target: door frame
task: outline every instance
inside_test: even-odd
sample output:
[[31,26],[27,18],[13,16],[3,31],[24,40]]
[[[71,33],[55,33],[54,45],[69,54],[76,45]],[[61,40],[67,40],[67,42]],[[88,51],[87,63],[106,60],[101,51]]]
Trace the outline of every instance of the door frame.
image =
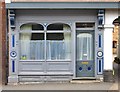
[[97,33],[96,32],[97,28],[96,24],[97,25],[95,21],[91,21],[83,22],[81,23],[94,23],[94,27],[92,28],[76,28],[76,23],[79,22],[80,24],[80,21],[77,21],[73,23],[73,30],[72,35],[73,33],[72,38],[73,42],[71,42],[75,45],[72,46],[73,50],[72,56],[73,54],[73,60],[72,58],[73,62],[74,68],[73,66],[74,69],[73,70],[74,74],[73,79],[96,79],[96,75],[97,77],[96,72],[96,67],[97,69],[96,64],[96,62],[94,64],[94,69],[95,69],[94,73],[94,77],[77,77],[76,74],[76,30],[85,30],[83,31],[88,30],[92,30],[90,31],[94,30],[94,45],[93,43],[94,47],[94,61],[96,61],[96,49],[97,50],[95,46],[96,46],[96,41],[97,43],[96,37]]
[[[92,48],[93,48],[93,60],[87,60],[87,61],[93,61],[93,63],[94,65],[93,66],[94,66],[93,76],[92,77],[95,77],[95,46],[94,46],[94,43],[95,43],[95,30],[89,30],[87,29],[87,30],[84,29],[84,30],[76,30],[76,44],[77,44],[77,31],[79,31],[79,33],[89,33],[92,34],[93,37],[93,41],[92,42],[93,42],[93,45]],[[79,77],[81,78],[80,76],[77,76],[77,45],[76,45],[76,49],[75,50],[76,51],[76,60],[75,63],[76,65],[75,66],[76,66],[76,72],[75,72],[76,73],[76,77],[78,78]],[[79,60],[80,62],[85,60]],[[88,78],[88,77],[84,77],[84,78]],[[91,78],[91,77],[90,77]]]

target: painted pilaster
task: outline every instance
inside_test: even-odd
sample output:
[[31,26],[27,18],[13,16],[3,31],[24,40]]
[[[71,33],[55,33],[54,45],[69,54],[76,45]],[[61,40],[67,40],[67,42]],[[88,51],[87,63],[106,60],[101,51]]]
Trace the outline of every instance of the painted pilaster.
[[9,72],[8,83],[17,83],[18,81],[18,60],[17,56],[18,58],[17,45],[17,33],[14,27],[15,26],[11,24],[10,19],[11,21],[10,16],[12,16],[16,16],[13,14],[11,15],[10,12],[10,10],[8,10],[9,25]]

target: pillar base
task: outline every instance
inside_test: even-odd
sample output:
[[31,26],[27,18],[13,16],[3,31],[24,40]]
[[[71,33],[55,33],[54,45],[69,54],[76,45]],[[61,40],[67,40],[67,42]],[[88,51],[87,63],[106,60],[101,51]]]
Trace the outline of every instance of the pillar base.
[[18,76],[9,76],[8,79],[8,84],[11,83],[18,83]]
[[103,73],[103,78],[104,82],[115,82],[113,72],[113,70],[104,70]]
[[96,80],[100,80],[98,81],[103,82],[103,73],[102,75],[98,75],[96,76]]

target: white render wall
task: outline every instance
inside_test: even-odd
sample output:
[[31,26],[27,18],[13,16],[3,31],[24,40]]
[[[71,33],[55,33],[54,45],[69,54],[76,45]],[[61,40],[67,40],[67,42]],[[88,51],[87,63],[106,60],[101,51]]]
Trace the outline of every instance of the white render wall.
[[112,45],[113,37],[112,33],[113,31],[114,25],[112,24],[114,20],[118,17],[118,10],[116,9],[117,10],[113,9],[115,10],[109,9],[107,10],[105,10],[105,18],[104,33],[104,70],[112,70],[113,68],[113,58]]
[[111,27],[106,27],[104,30],[104,70],[109,70],[113,69],[113,63],[112,65],[113,60],[112,56],[113,58],[112,53],[112,34],[113,28]]

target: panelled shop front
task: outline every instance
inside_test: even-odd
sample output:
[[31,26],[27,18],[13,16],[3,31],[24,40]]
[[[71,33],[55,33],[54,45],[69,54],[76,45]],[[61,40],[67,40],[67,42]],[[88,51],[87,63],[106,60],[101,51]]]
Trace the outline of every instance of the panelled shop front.
[[91,9],[87,10],[79,9],[81,10],[73,9],[36,9],[32,10],[28,9],[10,9],[9,11],[8,9],[9,21],[9,73],[8,82],[36,82],[59,81],[70,81],[73,79],[84,79],[82,78],[89,79],[99,79],[102,77],[103,71],[103,30],[101,25],[103,24],[104,14],[104,10]]

